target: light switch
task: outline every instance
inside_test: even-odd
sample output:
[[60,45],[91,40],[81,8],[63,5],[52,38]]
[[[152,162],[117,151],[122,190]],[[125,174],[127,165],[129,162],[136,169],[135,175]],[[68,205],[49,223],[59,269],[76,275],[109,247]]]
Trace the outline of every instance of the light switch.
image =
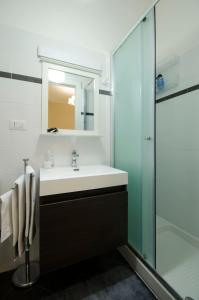
[[9,129],[12,130],[26,130],[26,125],[25,127],[26,123],[25,120],[9,120]]

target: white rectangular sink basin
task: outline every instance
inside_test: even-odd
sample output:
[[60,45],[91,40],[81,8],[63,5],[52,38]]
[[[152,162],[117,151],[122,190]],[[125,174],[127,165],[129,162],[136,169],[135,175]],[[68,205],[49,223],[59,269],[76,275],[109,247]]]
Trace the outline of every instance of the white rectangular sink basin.
[[57,167],[50,169],[40,169],[40,196],[43,196],[57,194],[72,192],[87,190],[102,188],[121,185],[128,185],[128,173],[124,171],[107,166],[103,165],[90,165],[88,166],[80,166],[79,171],[75,171],[70,167]]

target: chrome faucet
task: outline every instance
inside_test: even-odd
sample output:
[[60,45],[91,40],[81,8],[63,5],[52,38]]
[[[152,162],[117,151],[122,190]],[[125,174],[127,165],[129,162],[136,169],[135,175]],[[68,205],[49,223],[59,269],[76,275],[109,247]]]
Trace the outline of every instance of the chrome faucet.
[[79,171],[79,169],[77,165],[77,157],[79,157],[79,154],[77,154],[76,150],[73,150],[72,153],[72,164],[71,165],[74,171]]

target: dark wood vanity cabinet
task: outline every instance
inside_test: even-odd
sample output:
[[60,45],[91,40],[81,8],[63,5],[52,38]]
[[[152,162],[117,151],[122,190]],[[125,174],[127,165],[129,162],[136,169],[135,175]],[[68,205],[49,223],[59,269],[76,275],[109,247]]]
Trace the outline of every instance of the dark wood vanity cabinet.
[[78,192],[64,194],[45,196],[40,197],[40,266],[41,274],[75,263],[93,256],[102,254],[127,243],[127,230],[128,212],[127,208],[128,204],[126,186],[119,186],[107,188]]

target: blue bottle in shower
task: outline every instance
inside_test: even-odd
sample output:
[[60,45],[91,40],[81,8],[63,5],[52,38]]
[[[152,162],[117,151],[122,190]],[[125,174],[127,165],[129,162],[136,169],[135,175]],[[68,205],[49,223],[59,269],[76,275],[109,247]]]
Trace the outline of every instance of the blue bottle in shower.
[[162,74],[158,74],[158,76],[156,78],[156,86],[158,91],[162,91],[163,90],[165,85],[163,75]]

